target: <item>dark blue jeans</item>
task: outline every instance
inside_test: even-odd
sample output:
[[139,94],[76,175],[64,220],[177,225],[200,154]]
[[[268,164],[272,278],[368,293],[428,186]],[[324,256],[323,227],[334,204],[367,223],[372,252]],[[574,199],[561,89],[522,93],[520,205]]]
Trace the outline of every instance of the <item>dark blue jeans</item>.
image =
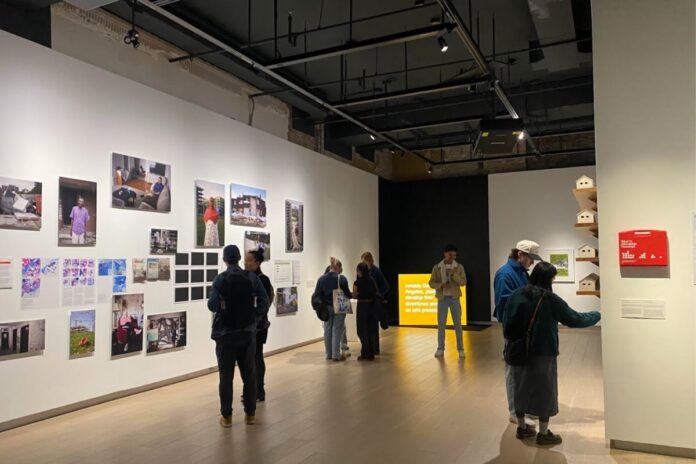
[[246,414],[254,415],[256,409],[257,385],[255,364],[256,360],[255,354],[256,346],[255,333],[243,331],[233,334],[228,334],[216,340],[216,353],[219,371],[219,380],[220,412],[222,416],[228,417],[232,414],[234,366],[238,364],[243,383],[244,407]]

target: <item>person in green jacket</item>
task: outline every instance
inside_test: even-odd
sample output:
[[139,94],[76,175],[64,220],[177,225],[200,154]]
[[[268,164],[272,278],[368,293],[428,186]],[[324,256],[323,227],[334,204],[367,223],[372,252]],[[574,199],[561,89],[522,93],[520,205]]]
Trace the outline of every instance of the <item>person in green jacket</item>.
[[[507,303],[503,319],[503,331],[506,340],[517,340],[524,339],[531,324],[527,362],[521,366],[514,366],[515,385],[514,402],[518,425],[516,436],[520,439],[530,438],[536,435],[536,442],[540,445],[553,445],[562,443],[561,437],[548,430],[549,418],[558,414],[557,358],[559,350],[558,323],[575,328],[591,327],[601,319],[599,311],[579,313],[570,308],[568,304],[551,290],[557,271],[551,263],[539,262],[530,275],[528,285],[514,292]],[[539,416],[539,433],[535,432],[534,428],[525,423],[525,414]]]

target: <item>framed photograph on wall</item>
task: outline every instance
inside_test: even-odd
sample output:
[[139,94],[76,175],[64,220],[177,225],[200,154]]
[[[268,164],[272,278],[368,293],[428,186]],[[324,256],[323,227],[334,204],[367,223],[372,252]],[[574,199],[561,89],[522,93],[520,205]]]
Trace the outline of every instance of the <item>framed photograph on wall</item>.
[[557,274],[555,282],[575,282],[575,278],[574,274],[575,268],[575,263],[574,248],[560,248],[558,249],[546,249],[546,255],[549,263],[553,264],[557,270]]
[[113,153],[112,158],[112,207],[147,211],[168,213],[171,209],[171,167],[167,164],[136,157]]
[[96,246],[97,205],[97,182],[59,177],[59,191],[58,246]]
[[41,230],[42,220],[42,182],[30,181],[10,178],[0,177],[0,228],[24,230],[32,230],[36,231]]
[[225,185],[201,180],[195,180],[196,209],[196,247],[201,248],[214,248],[221,247],[225,242]]
[[230,207],[230,224],[235,225],[247,226],[265,228],[267,223],[266,190],[233,183],[230,186],[230,196],[231,200]]
[[286,241],[286,252],[303,252],[304,233],[304,210],[302,202],[290,200],[285,200],[285,219]]

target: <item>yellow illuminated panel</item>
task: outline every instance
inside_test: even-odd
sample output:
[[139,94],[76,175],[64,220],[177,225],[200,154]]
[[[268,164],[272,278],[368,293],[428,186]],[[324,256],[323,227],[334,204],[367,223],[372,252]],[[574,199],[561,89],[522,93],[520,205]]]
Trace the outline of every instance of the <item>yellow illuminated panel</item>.
[[[400,274],[398,278],[399,296],[399,325],[428,326],[437,326],[437,299],[435,294],[435,290],[429,287],[430,274]],[[462,324],[466,325],[466,296],[465,287],[462,287],[462,296],[460,300],[462,309]],[[448,314],[448,326],[453,324],[451,314]]]

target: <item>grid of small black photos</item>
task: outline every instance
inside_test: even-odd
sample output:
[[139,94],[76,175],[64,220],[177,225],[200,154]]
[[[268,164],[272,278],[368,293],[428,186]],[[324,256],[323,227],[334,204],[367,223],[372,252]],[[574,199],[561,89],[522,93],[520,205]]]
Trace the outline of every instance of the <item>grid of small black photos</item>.
[[174,299],[175,303],[183,303],[191,301],[202,301],[207,299],[210,295],[212,287],[212,282],[220,271],[220,261],[219,253],[215,252],[182,252],[175,255],[174,286]]

